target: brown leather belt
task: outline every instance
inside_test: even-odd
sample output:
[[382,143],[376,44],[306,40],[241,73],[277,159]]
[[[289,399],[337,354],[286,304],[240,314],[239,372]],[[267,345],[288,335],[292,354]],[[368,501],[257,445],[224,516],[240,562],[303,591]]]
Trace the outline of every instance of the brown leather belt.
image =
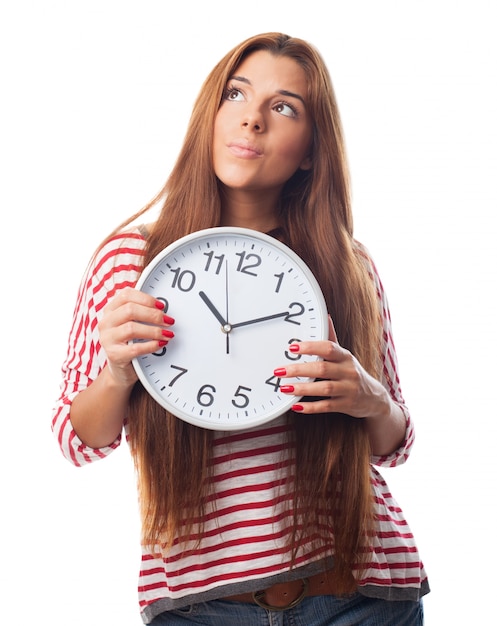
[[[227,600],[255,603],[267,610],[282,611],[295,607],[307,596],[326,595],[337,595],[337,586],[329,572],[325,572],[310,577],[282,583],[277,583],[266,589],[258,591],[245,593],[226,597]],[[354,591],[355,587],[355,583],[351,583],[350,592]]]

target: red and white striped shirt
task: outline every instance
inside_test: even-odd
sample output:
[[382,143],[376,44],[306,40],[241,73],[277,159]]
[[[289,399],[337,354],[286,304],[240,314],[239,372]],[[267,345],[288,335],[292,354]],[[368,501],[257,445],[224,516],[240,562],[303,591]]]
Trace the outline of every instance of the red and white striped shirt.
[[[203,535],[200,543],[190,548],[178,540],[163,559],[143,549],[138,591],[143,623],[149,623],[161,612],[193,603],[264,588],[289,577],[298,578],[319,573],[333,554],[332,545],[316,550],[310,541],[300,553],[295,569],[289,574],[290,562],[286,547],[290,490],[294,466],[289,423],[283,416],[262,426],[242,431],[216,433],[212,451],[215,491],[205,514]],[[105,457],[121,443],[121,436],[110,446],[100,449],[89,448],[78,437],[71,425],[70,411],[73,398],[94,380],[105,365],[106,356],[100,344],[97,327],[105,305],[122,288],[135,285],[140,275],[145,239],[137,228],[129,233],[117,235],[100,250],[86,271],[78,295],[68,345],[68,352],[62,368],[61,394],[54,409],[52,427],[64,455],[77,467]],[[411,532],[402,512],[375,466],[393,467],[406,461],[414,440],[414,430],[400,390],[395,349],[392,337],[389,311],[383,288],[374,265],[370,260],[372,275],[382,307],[383,325],[383,384],[405,413],[407,426],[406,437],[401,447],[389,456],[371,458],[371,479],[376,501],[377,525],[370,562],[358,581],[361,593],[369,596],[390,599],[417,599],[429,591],[427,578]]]

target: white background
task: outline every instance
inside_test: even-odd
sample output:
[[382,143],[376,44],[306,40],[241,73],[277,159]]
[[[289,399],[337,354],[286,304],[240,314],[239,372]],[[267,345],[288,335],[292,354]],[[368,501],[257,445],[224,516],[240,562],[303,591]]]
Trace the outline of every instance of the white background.
[[60,369],[78,283],[92,251],[109,230],[148,201],[162,185],[181,145],[192,104],[206,75],[225,52],[247,36],[275,29],[310,40],[320,49],[330,69],[342,114],[352,173],[356,234],[374,255],[390,299],[403,389],[417,426],[417,444],[406,466],[384,473],[417,538],[434,590],[425,600],[427,626],[475,623],[475,605],[490,622],[495,564],[495,441],[496,263],[493,215],[497,207],[497,111],[495,22],[490,0],[340,1],[161,2],[157,0],[2,1],[0,12],[0,188],[2,260],[1,315],[2,386],[0,618],[1,624],[45,623],[55,625],[139,626],[136,593],[139,533],[133,468],[125,445],[104,462],[78,470],[62,459],[50,432],[51,409],[58,392]]

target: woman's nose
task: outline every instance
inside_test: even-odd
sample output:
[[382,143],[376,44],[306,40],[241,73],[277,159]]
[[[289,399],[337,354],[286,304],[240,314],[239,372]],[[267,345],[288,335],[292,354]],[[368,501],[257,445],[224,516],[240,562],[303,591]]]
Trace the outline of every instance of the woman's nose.
[[265,124],[263,115],[261,111],[255,108],[246,111],[242,122],[242,126],[255,132],[262,132],[265,128]]

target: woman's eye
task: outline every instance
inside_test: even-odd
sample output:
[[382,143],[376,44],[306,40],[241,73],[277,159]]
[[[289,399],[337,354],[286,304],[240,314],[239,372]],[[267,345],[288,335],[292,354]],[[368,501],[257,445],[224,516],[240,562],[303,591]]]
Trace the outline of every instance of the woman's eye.
[[225,98],[227,100],[233,101],[237,101],[242,100],[243,96],[240,90],[237,89],[232,87],[233,88],[228,88],[226,89]]
[[287,103],[283,102],[279,102],[274,108],[275,111],[283,115],[290,117],[295,117],[297,116],[297,112],[295,108],[291,105]]

